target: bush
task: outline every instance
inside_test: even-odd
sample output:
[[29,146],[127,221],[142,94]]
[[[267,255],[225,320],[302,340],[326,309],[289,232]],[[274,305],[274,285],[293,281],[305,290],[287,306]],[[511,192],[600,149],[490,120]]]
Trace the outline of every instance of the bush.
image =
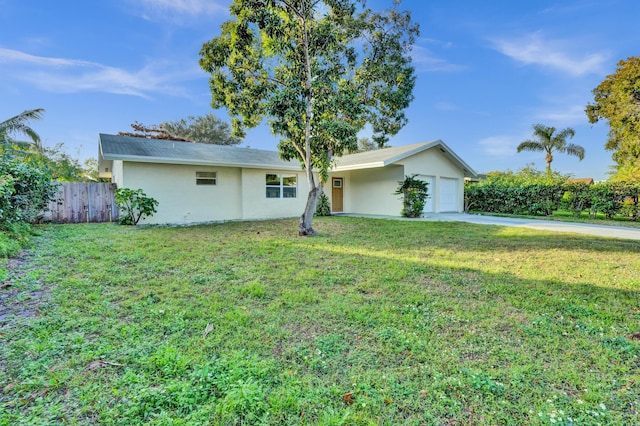
[[428,183],[415,178],[416,174],[411,176],[405,176],[404,181],[399,181],[395,194],[402,195],[403,207],[401,212],[402,216],[411,218],[420,217],[424,210],[425,202],[428,196]]
[[563,187],[565,192],[561,201],[561,207],[566,210],[571,211],[577,217],[579,217],[583,211],[591,209],[592,199],[589,185],[583,182],[566,182]]
[[331,208],[329,200],[327,196],[324,193],[320,195],[314,216],[330,216],[331,214]]
[[127,225],[137,225],[140,220],[151,216],[157,212],[156,208],[159,202],[153,198],[149,197],[140,189],[118,188],[115,192],[115,201],[120,211],[120,224]]
[[488,212],[510,214],[550,215],[560,208],[573,212],[575,216],[579,217],[583,211],[588,211],[590,217],[594,218],[599,213],[610,219],[618,215],[638,220],[640,213],[639,203],[640,185],[636,183],[624,182],[605,182],[589,185],[579,182],[562,182],[557,179],[543,180],[536,182],[512,179],[505,179],[503,175],[496,179],[491,177],[485,181],[477,183],[466,183],[465,188],[465,209]]
[[56,190],[56,184],[51,181],[51,174],[49,170],[4,154],[0,160],[0,228],[6,228],[7,224],[18,222],[33,223],[40,213],[47,209],[49,203],[54,197]]

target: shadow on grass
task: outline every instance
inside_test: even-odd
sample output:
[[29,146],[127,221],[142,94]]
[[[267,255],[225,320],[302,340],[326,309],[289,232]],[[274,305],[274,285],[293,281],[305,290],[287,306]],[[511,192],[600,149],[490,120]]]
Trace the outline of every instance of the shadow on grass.
[[[579,234],[537,230],[525,228],[455,222],[418,222],[346,217],[330,217],[316,220],[316,226],[322,236],[333,238],[340,236],[331,231],[331,221],[350,225],[351,243],[357,245],[362,240],[370,241],[371,236],[376,238],[382,246],[387,245],[405,246],[409,244],[443,248],[463,246],[465,250],[485,251],[504,250],[542,250],[557,249],[582,251],[640,253],[640,242],[636,241]],[[329,226],[325,235],[324,228],[325,224]]]

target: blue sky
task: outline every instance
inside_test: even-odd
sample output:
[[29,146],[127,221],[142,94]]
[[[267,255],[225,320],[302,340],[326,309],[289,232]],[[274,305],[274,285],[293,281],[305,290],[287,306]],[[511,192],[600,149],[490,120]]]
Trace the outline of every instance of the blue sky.
[[[581,162],[572,157],[557,154],[552,168],[579,177],[605,178],[612,155],[604,149],[608,127],[603,123],[589,125],[583,109],[592,98],[591,90],[613,72],[619,59],[640,55],[640,31],[638,27],[640,4],[637,0],[568,0],[564,1],[504,0],[405,0],[401,6],[412,11],[414,20],[421,25],[421,35],[412,54],[417,71],[415,100],[407,111],[409,124],[389,142],[392,147],[440,138],[477,171],[516,170],[532,162],[541,170],[545,167],[542,153],[515,153],[518,143],[530,137],[533,123],[577,130],[573,142],[586,147],[586,158]],[[6,119],[26,109],[46,108],[45,119],[32,125],[48,147],[64,141],[67,152],[82,159],[97,156],[97,134],[128,131],[133,121],[151,124],[211,112],[208,76],[197,66],[201,44],[219,34],[220,24],[227,19],[230,0],[112,0],[90,1],[66,0],[0,0],[0,119]],[[243,146],[275,150],[277,141],[264,125],[249,132]],[[373,0],[368,5],[376,9],[387,7],[392,1]],[[217,115],[226,119],[225,111],[213,111]]]

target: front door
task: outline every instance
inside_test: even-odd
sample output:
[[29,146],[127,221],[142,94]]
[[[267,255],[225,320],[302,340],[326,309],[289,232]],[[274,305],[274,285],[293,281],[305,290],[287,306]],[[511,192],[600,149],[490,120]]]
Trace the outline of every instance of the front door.
[[343,178],[334,177],[332,180],[332,212],[343,212]]

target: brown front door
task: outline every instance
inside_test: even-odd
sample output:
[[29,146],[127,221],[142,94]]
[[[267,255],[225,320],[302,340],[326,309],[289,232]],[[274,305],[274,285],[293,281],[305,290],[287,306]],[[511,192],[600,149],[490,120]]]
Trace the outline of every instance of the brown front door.
[[343,178],[338,178],[334,177],[332,180],[332,212],[343,212]]

